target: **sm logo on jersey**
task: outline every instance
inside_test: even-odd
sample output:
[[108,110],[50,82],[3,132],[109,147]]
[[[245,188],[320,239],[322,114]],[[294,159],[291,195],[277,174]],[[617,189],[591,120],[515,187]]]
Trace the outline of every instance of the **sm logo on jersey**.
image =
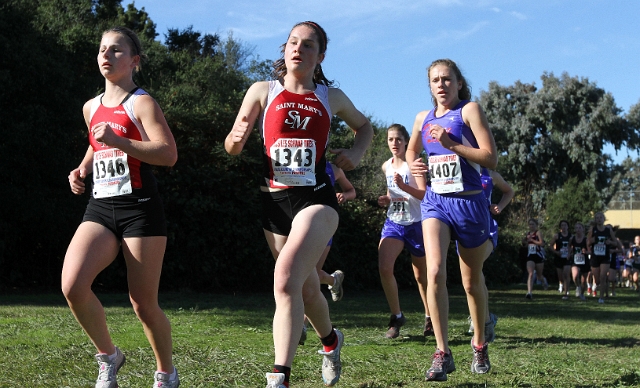
[[290,119],[285,119],[284,123],[288,125],[293,129],[306,130],[311,117],[301,118],[299,111],[291,110],[287,113]]

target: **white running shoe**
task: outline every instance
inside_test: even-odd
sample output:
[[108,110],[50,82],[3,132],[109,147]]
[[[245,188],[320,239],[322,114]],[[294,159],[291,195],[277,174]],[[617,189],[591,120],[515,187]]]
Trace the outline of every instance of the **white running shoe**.
[[344,336],[342,332],[335,328],[334,330],[337,336],[337,340],[338,342],[336,348],[326,353],[323,348],[317,352],[322,355],[323,355],[322,376],[324,384],[330,387],[335,385],[339,380],[341,373],[341,365],[340,352],[344,342]]
[[579,286],[576,287],[575,295],[576,297],[580,297],[581,293],[581,287]]
[[344,279],[344,274],[341,270],[337,270],[330,275],[335,279],[334,281],[334,285],[329,287],[333,302],[337,302],[341,300],[343,296],[343,288],[342,284]]
[[287,387],[283,384],[285,379],[285,374],[283,373],[266,373],[266,375],[267,383],[266,388],[285,388]]
[[[156,371],[154,375],[154,383],[153,388],[177,388],[180,386],[180,382],[179,377],[177,371],[174,366],[174,373],[168,373]],[[170,379],[172,375],[176,375],[174,379]]]
[[560,283],[558,288],[558,292],[561,293],[563,292],[563,285],[564,284]]
[[108,354],[96,354],[95,357],[99,365],[99,374],[94,388],[117,388],[118,386],[116,376],[119,369],[124,365],[126,358],[117,346],[115,356],[112,360]]

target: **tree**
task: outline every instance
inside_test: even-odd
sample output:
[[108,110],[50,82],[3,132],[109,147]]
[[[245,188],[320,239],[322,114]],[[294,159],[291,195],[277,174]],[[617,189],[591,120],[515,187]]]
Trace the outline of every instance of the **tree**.
[[3,268],[0,283],[33,287],[53,286],[59,284],[59,269],[68,243],[81,218],[85,202],[71,194],[66,176],[79,162],[87,148],[86,127],[81,113],[84,102],[95,93],[100,75],[96,68],[96,22],[91,1],[74,1],[52,0],[48,1],[10,0],[0,4],[0,43],[3,53],[0,57],[0,115],[4,118],[3,139],[0,143],[0,178],[4,184],[0,188],[3,204],[0,208],[0,264]]
[[517,192],[516,199],[522,201],[525,219],[543,211],[546,198],[572,177],[593,182],[603,200],[616,189],[609,186],[609,176],[612,162],[603,152],[604,144],[611,143],[618,149],[624,145],[635,148],[638,144],[638,136],[625,119],[620,116],[621,109],[617,107],[612,96],[586,78],[572,77],[565,73],[559,79],[551,73],[544,73],[541,78],[543,87],[539,90],[533,85],[517,82],[512,86],[501,86],[494,82],[490,83],[488,91],[481,93],[480,104],[484,107],[493,132],[500,155],[499,170],[506,180],[513,183]]
[[604,210],[603,204],[592,181],[579,181],[577,177],[572,177],[559,189],[554,193],[549,196],[546,208],[546,217],[542,225],[542,229],[549,235],[556,232],[560,221],[564,220],[568,221],[571,231],[575,222],[582,222],[585,226],[593,217],[596,212]]

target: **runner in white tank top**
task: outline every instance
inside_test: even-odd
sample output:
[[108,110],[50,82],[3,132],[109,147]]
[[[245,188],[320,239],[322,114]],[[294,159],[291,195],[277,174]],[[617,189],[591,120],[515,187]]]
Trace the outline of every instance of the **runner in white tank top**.
[[378,201],[379,205],[388,207],[387,218],[382,230],[378,250],[378,259],[381,281],[390,309],[391,315],[386,334],[386,338],[397,338],[400,334],[400,329],[405,323],[406,319],[401,310],[398,294],[398,288],[394,272],[395,261],[405,247],[411,255],[413,270],[425,311],[425,318],[424,335],[432,335],[433,331],[426,299],[427,282],[426,263],[422,233],[420,204],[426,188],[426,183],[423,177],[413,177],[405,157],[407,144],[410,137],[405,127],[399,124],[393,124],[387,129],[387,142],[393,157],[383,164],[382,169],[385,174],[388,188],[386,195],[379,197]]

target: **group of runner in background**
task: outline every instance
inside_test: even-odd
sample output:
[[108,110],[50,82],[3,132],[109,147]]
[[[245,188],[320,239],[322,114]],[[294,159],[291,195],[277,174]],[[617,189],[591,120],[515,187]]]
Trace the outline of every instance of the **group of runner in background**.
[[[569,300],[572,283],[575,291],[575,297],[586,300],[586,296],[597,297],[599,303],[604,303],[608,298],[616,295],[616,288],[625,287],[636,291],[640,289],[638,282],[640,267],[640,236],[635,236],[633,243],[622,241],[616,236],[617,227],[605,223],[604,213],[598,211],[587,227],[582,222],[575,222],[572,235],[568,221],[563,220],[558,224],[559,232],[553,235],[548,247],[552,254],[558,277],[558,292],[562,294],[562,300]],[[549,286],[546,278],[543,274],[546,259],[545,250],[546,246],[536,220],[532,219],[529,222],[529,231],[522,241],[522,255],[525,259],[528,276],[527,281],[528,289],[526,299],[533,299],[533,285],[540,285],[546,290]]]

